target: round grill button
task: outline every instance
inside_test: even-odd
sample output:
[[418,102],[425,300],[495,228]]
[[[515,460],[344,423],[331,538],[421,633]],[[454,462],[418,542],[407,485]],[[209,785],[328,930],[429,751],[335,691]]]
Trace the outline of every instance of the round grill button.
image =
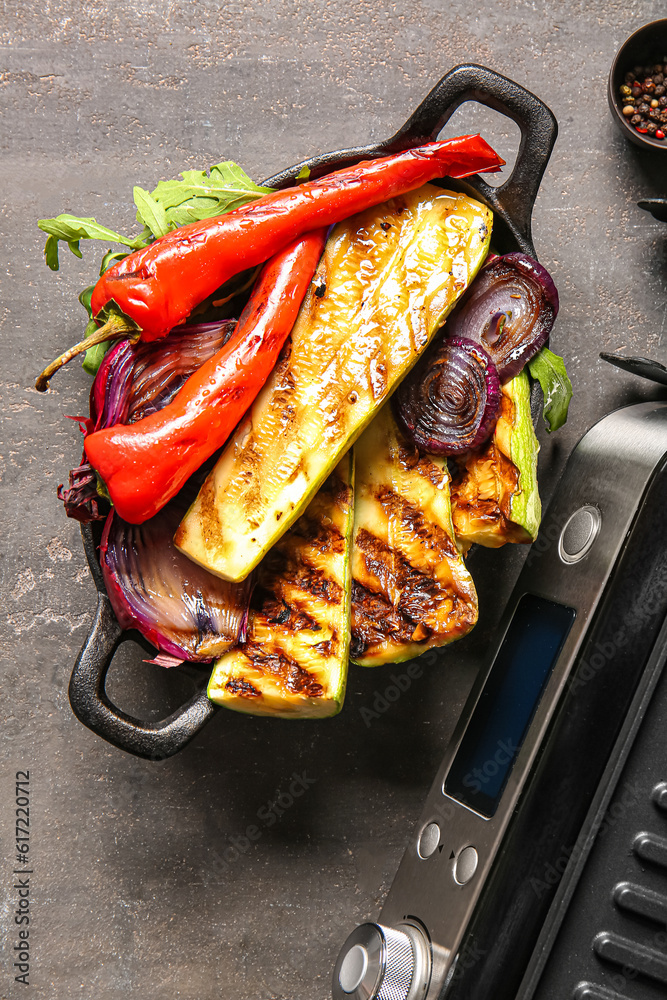
[[377,924],[367,923],[356,928],[348,938],[339,954],[334,971],[332,990],[334,1000],[406,1000],[424,996],[430,970],[428,950],[422,935],[415,927],[404,925],[396,928]]
[[431,856],[435,851],[439,844],[441,832],[437,823],[431,821],[423,830],[419,838],[418,848],[418,852],[421,858],[425,859]]
[[463,885],[470,881],[473,877],[478,867],[479,857],[477,850],[472,846],[468,846],[459,852],[454,862],[454,878],[458,884]]
[[362,945],[358,944],[352,947],[343,960],[339,973],[339,983],[344,992],[348,994],[353,993],[360,985],[365,977],[368,966],[368,953]]
[[569,564],[577,562],[585,556],[592,546],[598,534],[601,524],[601,514],[596,507],[588,505],[581,507],[570,516],[563,529],[559,541],[559,555],[562,561]]

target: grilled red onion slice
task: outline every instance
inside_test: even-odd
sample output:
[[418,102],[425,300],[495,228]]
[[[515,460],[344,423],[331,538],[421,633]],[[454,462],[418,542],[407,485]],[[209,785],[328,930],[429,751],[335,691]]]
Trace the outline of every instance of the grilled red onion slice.
[[449,337],[423,356],[400,386],[393,398],[396,417],[404,431],[420,450],[441,455],[452,455],[461,453],[478,446],[490,436],[499,412],[501,397],[500,385],[495,366],[484,349],[472,341],[458,337]]
[[558,311],[558,293],[548,272],[536,261],[522,253],[511,253],[494,259],[483,268],[446,323],[446,336],[464,337],[481,345],[487,351],[496,368],[502,385],[520,372],[526,363],[546,342]]
[[[87,433],[120,423],[132,423],[165,406],[171,401],[189,376],[222,347],[235,327],[234,319],[210,323],[179,326],[162,340],[148,343],[123,341],[113,346],[104,357],[92,386],[90,398],[90,419],[80,419]],[[58,486],[58,497],[63,501],[67,515],[85,523],[103,518],[107,510],[97,491],[97,476],[84,456],[82,464],[70,472],[68,489]]]
[[[221,580],[195,564],[175,548],[172,539],[191,499],[186,488],[154,517],[138,526],[125,522],[113,511],[109,514],[104,528],[100,550],[100,562],[107,591],[115,614],[122,628],[135,628],[162,653],[181,661],[206,661],[223,653],[244,638],[251,582],[233,583]],[[157,660],[165,666],[170,661],[163,656]]]

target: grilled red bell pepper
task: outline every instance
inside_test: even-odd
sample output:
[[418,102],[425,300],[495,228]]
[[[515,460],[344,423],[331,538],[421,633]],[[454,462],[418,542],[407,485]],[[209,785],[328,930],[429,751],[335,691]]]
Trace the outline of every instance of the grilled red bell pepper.
[[234,333],[227,343],[192,375],[166,407],[132,424],[115,426],[99,430],[87,436],[84,443],[87,458],[102,478],[119,515],[131,524],[139,524],[157,513],[181,488],[187,480],[225,441],[263,386],[292,327],[325,245],[326,229],[320,228],[301,237],[264,266]]
[[189,224],[163,236],[147,247],[136,251],[106,271],[94,289],[91,305],[95,318],[116,307],[137,326],[144,341],[158,339],[185,319],[197,305],[235,274],[267,260],[304,232],[341,221],[360,211],[417,188],[431,180],[443,176],[462,177],[481,172],[497,170],[504,162],[478,134],[435,142],[389,156],[363,162],[300,185],[275,192],[221,216]]

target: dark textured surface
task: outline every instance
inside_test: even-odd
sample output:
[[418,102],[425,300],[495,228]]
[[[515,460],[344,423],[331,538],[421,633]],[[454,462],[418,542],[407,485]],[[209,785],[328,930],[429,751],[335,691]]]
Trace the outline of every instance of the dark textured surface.
[[[13,999],[26,993],[11,975],[12,857],[14,772],[31,769],[33,859],[32,994],[40,998],[119,1000],[127,994],[200,1000],[325,1000],[337,948],[357,921],[376,915],[476,667],[525,551],[491,553],[477,564],[483,625],[366,726],[361,714],[402,670],[353,671],[344,712],[328,722],[290,724],[222,713],[177,757],[160,763],[132,759],[102,742],[77,722],[66,703],[69,671],[92,619],[96,599],[75,523],[66,520],[54,493],[80,455],[78,432],[62,415],[85,412],[89,381],[76,363],[56,377],[46,397],[29,388],[37,371],[80,333],[84,316],[75,295],[93,276],[99,253],[85,247],[83,262],[62,252],[62,271],[54,276],[44,267],[35,219],[68,210],[129,231],[133,225],[132,184],[149,187],[181,170],[233,157],[257,178],[318,152],[380,139],[397,129],[443,72],[463,60],[484,63],[516,79],[551,105],[561,132],[538,198],[533,231],[538,252],[557,282],[563,303],[551,345],[566,356],[576,392],[568,425],[551,440],[543,435],[541,483],[547,498],[576,439],[612,407],[662,392],[596,360],[600,349],[667,360],[667,229],[634,205],[641,198],[667,195],[664,159],[632,148],[615,129],[606,105],[606,75],[616,48],[636,27],[665,13],[660,2],[588,4],[573,1],[499,3],[483,8],[464,2],[329,3],[187,4],[5,3],[0,19],[3,361],[2,538],[2,943],[0,997]],[[110,692],[127,711],[159,717],[192,694],[196,672],[164,674],[125,643],[111,670]],[[470,115],[463,106],[447,126],[447,134],[481,127],[509,161],[517,131],[485,111]],[[294,771],[315,782],[278,817],[263,807],[281,791],[286,805]],[[235,849],[250,824],[260,835]]]

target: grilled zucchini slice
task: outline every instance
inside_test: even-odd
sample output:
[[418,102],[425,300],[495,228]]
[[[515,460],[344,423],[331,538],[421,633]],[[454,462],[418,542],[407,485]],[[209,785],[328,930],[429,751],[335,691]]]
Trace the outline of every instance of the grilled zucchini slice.
[[351,450],[328,478],[306,510],[261,563],[250,609],[246,642],[217,659],[208,687],[209,698],[220,705],[250,714],[294,718],[318,718],[336,714],[343,705],[348,661],[350,617],[350,559],[353,512],[353,456]]
[[352,628],[351,659],[364,667],[399,661],[419,655],[431,647],[444,645],[466,634],[477,621],[477,594],[454,539],[449,500],[449,477],[446,459],[421,455],[400,433],[387,403],[355,445],[356,483],[352,567]]
[[541,518],[541,505],[537,483],[537,460],[539,444],[535,434],[530,407],[530,382],[525,370],[502,386],[501,410],[494,433],[486,446],[457,462],[459,472],[454,477],[451,489],[453,522],[457,539],[466,546],[475,543],[490,547],[499,547],[508,542],[530,543],[536,538]]
[[243,580],[303,510],[321,484],[404,375],[411,368],[486,257],[492,222],[491,211],[471,198],[429,185],[353,217],[335,227],[294,327],[290,345],[245,420],[238,427],[176,533],[175,544],[193,560],[224,579]]

